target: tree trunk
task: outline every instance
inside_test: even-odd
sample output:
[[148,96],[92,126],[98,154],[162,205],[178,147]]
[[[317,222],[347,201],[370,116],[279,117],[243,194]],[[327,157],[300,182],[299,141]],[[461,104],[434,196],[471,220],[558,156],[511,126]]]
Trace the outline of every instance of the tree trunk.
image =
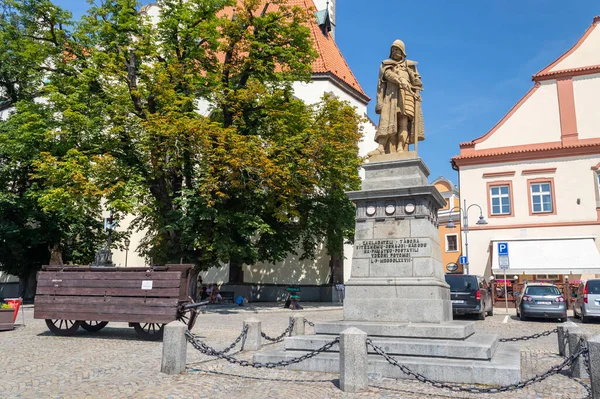
[[232,258],[229,264],[229,283],[236,284],[244,282],[243,262]]
[[25,301],[30,301],[34,299],[37,285],[37,270],[34,269],[24,276],[19,276],[19,296]]
[[333,255],[330,260],[331,270],[331,285],[340,284],[344,284],[344,270],[343,259],[336,255]]

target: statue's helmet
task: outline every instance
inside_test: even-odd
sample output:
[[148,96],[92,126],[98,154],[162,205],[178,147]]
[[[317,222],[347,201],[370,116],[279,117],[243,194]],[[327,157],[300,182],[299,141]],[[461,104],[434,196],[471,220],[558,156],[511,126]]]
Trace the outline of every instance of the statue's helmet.
[[406,56],[405,45],[403,41],[401,40],[395,40],[392,45],[391,48],[390,52],[390,56],[391,58],[391,53],[394,48],[396,48],[400,49],[403,55]]

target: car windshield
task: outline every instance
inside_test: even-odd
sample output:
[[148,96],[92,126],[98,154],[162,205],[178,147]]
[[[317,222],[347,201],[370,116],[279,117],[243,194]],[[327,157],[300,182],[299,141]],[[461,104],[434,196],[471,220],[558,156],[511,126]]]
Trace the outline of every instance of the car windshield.
[[600,294],[600,280],[591,280],[587,282],[588,293],[592,295],[596,295]]
[[471,290],[478,289],[478,286],[476,278],[472,276],[455,276],[445,275],[446,282],[450,285],[450,290],[456,292],[470,291]]
[[525,294],[527,295],[540,296],[561,295],[561,294],[557,287],[553,286],[531,286],[526,288]]

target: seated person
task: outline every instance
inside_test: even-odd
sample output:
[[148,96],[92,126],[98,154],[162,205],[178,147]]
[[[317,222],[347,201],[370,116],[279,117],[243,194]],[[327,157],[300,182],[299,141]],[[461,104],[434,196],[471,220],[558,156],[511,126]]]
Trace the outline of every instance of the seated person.
[[206,286],[202,286],[200,292],[200,301],[202,301],[206,300],[209,296],[207,292],[207,288]]
[[213,285],[211,284],[210,283],[206,289],[207,300],[208,299],[212,304],[213,300],[212,294],[213,292]]
[[217,284],[213,284],[213,286],[211,296],[211,302],[214,303],[219,303],[222,301],[222,297],[219,292],[219,288],[218,288]]

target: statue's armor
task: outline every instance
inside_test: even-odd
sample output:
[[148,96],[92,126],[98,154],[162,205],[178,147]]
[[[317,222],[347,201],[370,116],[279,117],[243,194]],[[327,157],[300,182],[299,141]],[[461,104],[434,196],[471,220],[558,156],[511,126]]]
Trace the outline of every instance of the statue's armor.
[[[401,87],[402,99],[404,107],[398,107],[398,113],[402,115],[408,116],[409,118],[413,118],[415,114],[415,99],[413,95],[411,90],[403,89]],[[392,68],[386,71],[386,79],[392,80],[389,75],[390,72],[402,80],[406,81],[410,85],[412,85],[412,77],[409,72],[406,61],[401,63],[399,63]]]

